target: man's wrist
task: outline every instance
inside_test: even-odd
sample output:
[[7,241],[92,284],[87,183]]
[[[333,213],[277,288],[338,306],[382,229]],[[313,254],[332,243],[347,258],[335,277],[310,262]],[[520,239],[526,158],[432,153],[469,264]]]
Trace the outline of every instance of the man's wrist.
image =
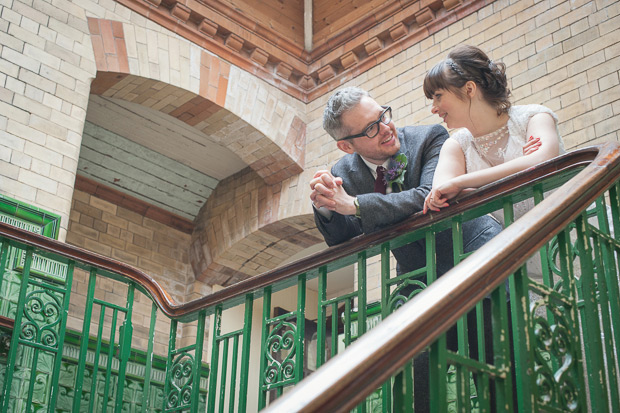
[[361,213],[358,199],[356,196],[353,200],[353,203],[355,207],[355,215],[357,218],[361,218]]

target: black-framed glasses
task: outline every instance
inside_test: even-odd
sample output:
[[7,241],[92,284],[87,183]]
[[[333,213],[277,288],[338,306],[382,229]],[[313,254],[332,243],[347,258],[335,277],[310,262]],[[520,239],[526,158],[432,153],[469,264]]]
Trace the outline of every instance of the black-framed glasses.
[[381,114],[378,120],[372,123],[366,127],[362,133],[354,135],[352,135],[339,139],[340,140],[350,139],[360,137],[367,137],[371,139],[375,137],[379,133],[380,129],[380,123],[387,125],[392,121],[392,114],[390,106],[380,106],[384,109]]

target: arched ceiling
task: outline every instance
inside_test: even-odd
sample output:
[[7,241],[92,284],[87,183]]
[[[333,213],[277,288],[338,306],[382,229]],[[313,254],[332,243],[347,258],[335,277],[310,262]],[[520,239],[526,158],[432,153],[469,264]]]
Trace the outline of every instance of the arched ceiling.
[[219,181],[239,171],[247,166],[235,153],[211,139],[208,135],[180,120],[163,112],[140,104],[103,96],[91,95],[88,108],[78,169],[80,175],[192,221]]

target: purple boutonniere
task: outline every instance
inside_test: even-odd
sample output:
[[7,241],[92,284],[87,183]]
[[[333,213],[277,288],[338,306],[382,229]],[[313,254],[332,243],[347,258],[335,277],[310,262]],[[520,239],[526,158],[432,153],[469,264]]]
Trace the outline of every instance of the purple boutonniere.
[[387,187],[392,187],[393,190],[393,184],[397,184],[399,191],[403,190],[404,179],[408,160],[404,153],[401,153],[393,157],[386,172],[384,178]]

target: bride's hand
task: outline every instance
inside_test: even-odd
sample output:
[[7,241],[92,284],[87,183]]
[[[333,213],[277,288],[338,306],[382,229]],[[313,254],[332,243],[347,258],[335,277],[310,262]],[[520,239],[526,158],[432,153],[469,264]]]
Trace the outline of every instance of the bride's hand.
[[427,214],[428,210],[435,211],[439,211],[440,209],[449,205],[446,198],[442,196],[442,194],[434,187],[425,198],[423,210],[423,214]]
[[530,136],[527,143],[523,146],[523,156],[528,155],[533,153],[537,151],[541,146],[541,141],[539,137],[534,138],[533,136]]

